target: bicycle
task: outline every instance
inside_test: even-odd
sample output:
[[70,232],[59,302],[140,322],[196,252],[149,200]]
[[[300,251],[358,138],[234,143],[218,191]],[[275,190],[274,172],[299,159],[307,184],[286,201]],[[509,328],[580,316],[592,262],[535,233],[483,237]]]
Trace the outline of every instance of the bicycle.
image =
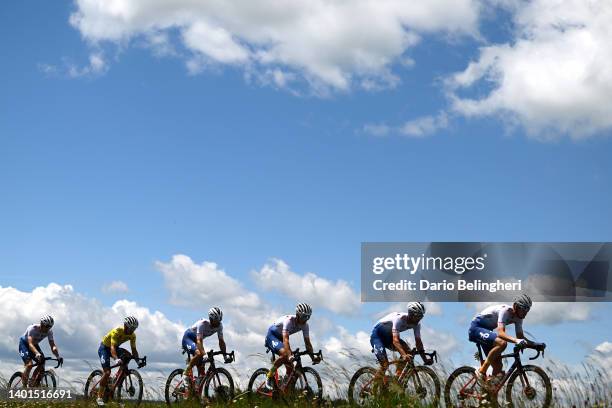
[[[421,353],[415,348],[408,351],[413,358],[407,362],[400,359],[390,361],[389,367],[403,362],[404,366],[399,376],[387,375],[381,369],[367,366],[358,369],[349,382],[348,395],[349,401],[352,405],[363,406],[375,402],[383,392],[389,391],[392,383],[397,384],[403,394],[416,397],[422,406],[435,406],[439,403],[441,392],[440,381],[432,368],[423,365],[419,366],[414,366],[414,356]],[[431,365],[437,361],[437,351],[422,353],[432,359]]]
[[[202,360],[198,365],[198,377],[193,377],[193,371],[189,374],[190,384],[184,384],[183,377],[184,369],[179,368],[171,372],[166,382],[165,389],[165,398],[167,405],[178,404],[190,398],[190,390],[195,390],[195,394],[199,400],[211,402],[223,403],[228,402],[233,398],[234,392],[234,381],[229,371],[222,367],[217,368],[215,364],[214,356],[219,355],[230,358],[225,363],[230,363],[235,361],[235,352],[225,353],[221,351],[215,352],[211,350],[207,352],[207,358]],[[186,358],[186,363],[189,363],[191,356],[189,352]],[[209,363],[208,370],[205,370],[205,363]]]
[[[447,407],[478,407],[483,401],[487,401],[494,406],[498,405],[498,393],[506,383],[506,399],[508,407],[531,407],[546,408],[550,407],[552,398],[552,388],[550,379],[544,370],[537,366],[531,365],[523,365],[519,356],[526,347],[536,350],[537,354],[528,360],[536,360],[540,355],[544,358],[545,343],[537,343],[529,341],[525,346],[516,345],[511,353],[501,355],[501,359],[514,358],[513,364],[500,380],[492,382],[484,386],[478,384],[476,374],[476,368],[467,366],[461,367],[452,372],[445,384],[445,399]],[[481,364],[484,360],[481,345],[477,343],[478,351],[478,358]]]
[[[121,402],[126,400],[134,403],[139,406],[142,400],[144,387],[142,378],[139,372],[135,369],[129,369],[129,363],[133,360],[137,363],[137,367],[140,369],[146,366],[147,357],[139,358],[135,358],[130,355],[120,359],[117,363],[111,366],[111,370],[118,367],[114,377],[109,378],[103,397],[105,403],[112,399]],[[99,384],[104,373],[99,368],[91,372],[85,384],[84,395],[85,399],[96,400],[98,396]]]
[[[292,352],[292,358],[288,363],[292,368],[288,375],[280,376],[277,369],[274,374],[273,389],[270,391],[266,389],[267,374],[269,370],[266,368],[258,368],[252,375],[248,383],[249,397],[252,400],[257,397],[276,399],[294,399],[300,396],[304,397],[308,402],[317,405],[322,401],[323,388],[321,378],[317,371],[311,367],[303,367],[301,359],[302,355],[309,355],[314,366],[323,360],[321,349],[316,353],[311,353],[307,351],[300,351],[299,348]],[[276,355],[273,351],[272,358],[273,363]],[[270,351],[269,347],[266,352]]]
[[[34,360],[30,378],[28,380],[28,387],[42,387],[55,389],[57,386],[57,381],[56,376],[53,370],[44,370],[44,362],[49,361],[56,361],[58,364],[53,368],[56,369],[63,365],[63,358],[57,358],[45,357],[43,360],[39,361]],[[14,389],[23,388],[23,383],[22,379],[23,373],[17,370],[10,378],[8,384],[8,389]]]

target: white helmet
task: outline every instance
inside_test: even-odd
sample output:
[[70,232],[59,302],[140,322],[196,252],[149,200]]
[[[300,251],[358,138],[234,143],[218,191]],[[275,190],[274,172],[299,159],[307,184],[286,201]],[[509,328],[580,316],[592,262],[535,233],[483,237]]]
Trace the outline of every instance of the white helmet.
[[139,327],[139,323],[136,317],[130,316],[129,316],[124,319],[124,325],[128,328],[132,330],[134,330]]
[[219,321],[218,322],[222,321],[223,315],[222,310],[218,307],[213,307],[208,311],[208,315],[209,319],[211,322],[216,321],[214,322]]
[[54,321],[53,317],[49,315],[44,315],[46,316],[41,317],[40,322],[41,325],[46,327],[50,328],[54,325]]
[[521,294],[513,299],[513,303],[519,308],[526,311],[529,311],[532,305],[532,301],[530,297],[529,296],[525,294]]
[[408,304],[407,310],[410,317],[415,317],[420,319],[424,316],[426,309],[425,311],[425,306],[420,302],[412,302]]
[[312,313],[312,309],[310,305],[306,303],[301,303],[296,306],[296,316],[300,318],[303,318],[307,320],[309,319]]

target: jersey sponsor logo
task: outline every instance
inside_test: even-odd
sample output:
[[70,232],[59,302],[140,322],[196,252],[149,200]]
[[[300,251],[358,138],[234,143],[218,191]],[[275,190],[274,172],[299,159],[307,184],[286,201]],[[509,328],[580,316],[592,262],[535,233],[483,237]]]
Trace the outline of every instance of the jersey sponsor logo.
[[487,333],[480,332],[479,334],[481,338],[486,339],[488,339],[490,335],[491,334]]
[[274,341],[273,339],[272,343],[273,347],[275,347],[279,344],[281,344],[277,341]]

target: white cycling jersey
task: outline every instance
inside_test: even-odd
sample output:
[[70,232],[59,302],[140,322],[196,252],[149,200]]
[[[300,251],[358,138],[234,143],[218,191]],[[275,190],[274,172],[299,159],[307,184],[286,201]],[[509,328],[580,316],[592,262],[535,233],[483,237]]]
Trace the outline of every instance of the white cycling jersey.
[[307,338],[309,337],[309,327],[307,322],[300,324],[297,321],[297,317],[294,315],[286,315],[281,317],[274,322],[273,325],[276,329],[277,334],[283,334],[286,332],[290,335],[295,333],[299,331],[302,331],[304,337]]
[[195,333],[196,333],[197,337],[201,337],[203,339],[212,335],[215,333],[218,333],[218,338],[221,339],[223,338],[223,326],[221,321],[217,327],[213,327],[210,322],[206,319],[200,319],[191,326],[190,330]]
[[380,319],[377,323],[377,325],[382,325],[386,330],[390,330],[392,334],[402,332],[409,329],[413,329],[416,338],[420,338],[420,331],[421,327],[420,323],[409,323],[409,317],[408,313],[392,312]]
[[506,326],[506,325],[515,324],[515,330],[522,331],[522,325],[523,319],[518,318],[515,314],[511,306],[503,304],[486,307],[484,310],[474,317],[473,322],[479,326],[491,330],[496,329],[500,323]]
[[41,330],[41,326],[38,324],[31,324],[26,330],[22,337],[28,342],[28,337],[32,336],[32,341],[34,345],[39,344],[44,338],[48,337],[50,342],[54,341],[53,332],[50,328],[45,334]]

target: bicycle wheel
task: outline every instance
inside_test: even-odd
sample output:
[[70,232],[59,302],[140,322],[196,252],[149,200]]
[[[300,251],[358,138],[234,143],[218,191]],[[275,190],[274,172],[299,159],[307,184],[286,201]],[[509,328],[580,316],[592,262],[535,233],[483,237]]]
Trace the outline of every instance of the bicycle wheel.
[[98,395],[99,386],[103,373],[101,370],[93,370],[90,374],[85,384],[84,394],[84,398],[87,399],[93,400],[97,399]]
[[[252,374],[248,384],[249,398],[251,401],[255,401],[261,398],[270,398],[274,396],[274,392],[270,392],[265,389],[265,385],[267,378],[268,369],[264,368],[259,368]],[[274,384],[274,388],[276,389],[276,384]]]
[[311,367],[302,367],[301,370],[296,369],[294,379],[291,385],[292,387],[292,392],[296,398],[306,400],[309,404],[318,405],[322,402],[322,398],[323,390],[322,381],[318,372]]
[[417,366],[410,370],[409,373],[403,381],[403,387],[407,395],[412,397],[419,401],[419,406],[436,407],[438,404],[440,399],[441,389],[440,382],[435,372],[430,367],[422,366]]
[[214,372],[208,375],[203,388],[203,395],[207,401],[214,403],[227,403],[233,398],[234,392],[234,384],[233,379],[229,371],[222,367],[220,368],[216,368]]
[[522,373],[518,370],[514,371],[510,377],[506,389],[506,398],[509,407],[529,407],[546,408],[550,407],[552,396],[552,388],[550,379],[544,370],[539,367],[530,365],[527,365],[522,367]]
[[188,399],[188,389],[187,384],[184,384],[182,379],[183,369],[174,369],[168,377],[165,386],[165,400],[167,405],[178,404]]
[[122,378],[117,386],[116,393],[116,398],[118,402],[128,401],[133,403],[138,406],[142,400],[143,392],[143,381],[141,376],[138,371],[134,369],[130,369],[124,377]]
[[350,381],[348,391],[348,397],[350,405],[364,406],[369,404],[376,400],[376,395],[381,381],[376,379],[377,370],[372,367],[362,367],[354,374]]
[[45,371],[42,375],[39,382],[38,387],[48,388],[55,389],[57,385],[57,382],[55,374],[51,371]]
[[7,387],[7,389],[18,389],[23,388],[22,375],[24,374],[21,372],[15,372],[10,378]]
[[446,407],[459,407],[466,408],[479,407],[482,400],[485,399],[484,394],[481,389],[476,380],[476,368],[465,366],[457,369],[451,373],[445,384],[444,396]]

